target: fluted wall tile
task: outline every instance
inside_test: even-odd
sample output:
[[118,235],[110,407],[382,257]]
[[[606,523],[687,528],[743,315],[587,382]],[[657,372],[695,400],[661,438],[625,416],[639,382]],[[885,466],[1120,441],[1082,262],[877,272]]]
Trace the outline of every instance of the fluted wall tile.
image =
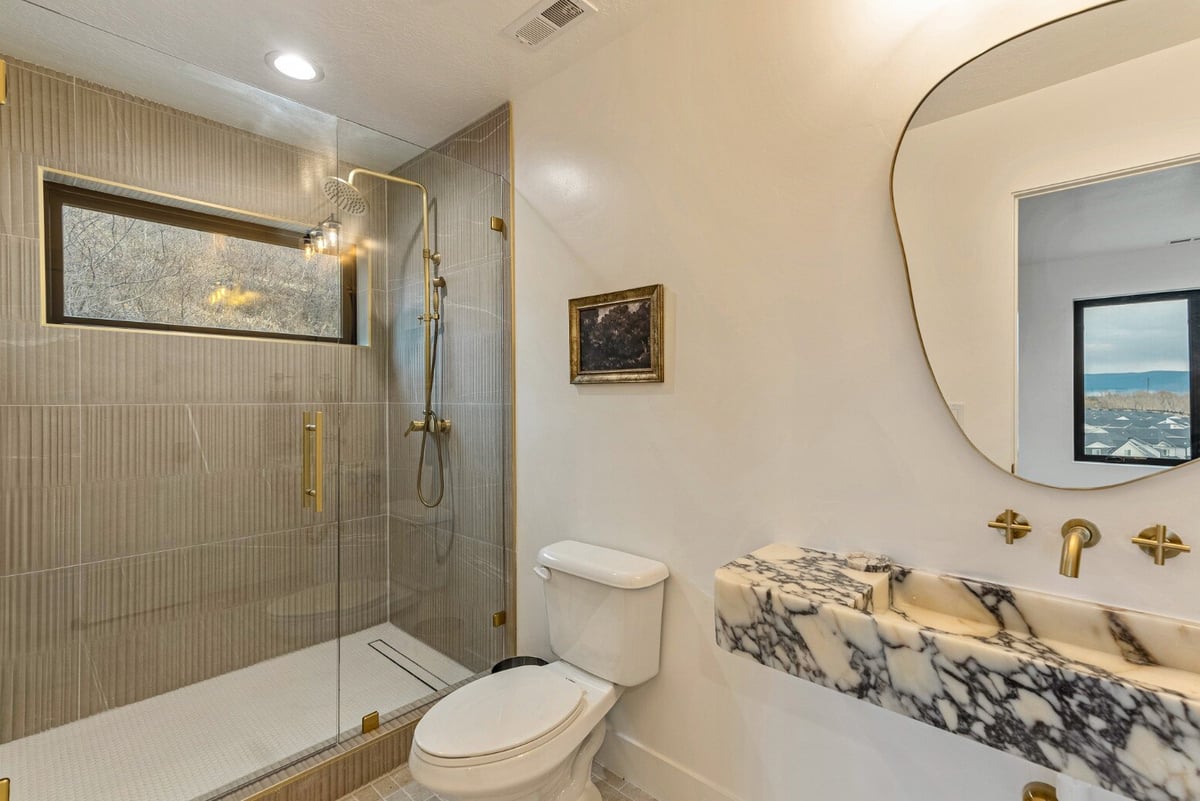
[[43,570],[75,564],[79,557],[79,487],[74,485],[55,485],[35,487],[15,487],[0,484],[0,576]]
[[84,715],[133,702],[335,637],[337,630],[337,527],[325,526],[96,563],[83,568],[80,626],[86,670],[94,679]]
[[511,115],[507,102],[431,149],[457,160],[507,179],[511,179],[509,130]]
[[70,404],[79,402],[79,375],[78,364],[80,344],[79,332],[71,328],[42,326],[36,321],[0,319],[0,373],[5,379],[0,385],[0,404]]
[[144,188],[315,225],[334,210],[320,189],[322,179],[336,170],[336,140],[330,130],[323,153],[302,150],[158,104],[81,81],[75,100],[79,169],[83,173]]
[[9,67],[9,101],[0,117],[0,233],[36,239],[39,235],[37,174],[39,165],[68,170],[74,168],[71,101],[74,83],[16,62]]
[[0,320],[9,321],[38,322],[41,318],[41,306],[38,252],[39,242],[35,239],[0,234]]
[[9,101],[0,117],[0,147],[28,154],[43,160],[67,165],[72,157],[72,99],[74,84],[69,78],[59,77],[33,69],[19,63],[10,63],[8,70]]
[[[227,405],[132,405],[83,407],[85,479],[83,483],[82,536],[83,558],[88,561],[242,538],[252,534],[292,530],[335,521],[338,513],[339,409],[328,405],[231,404]],[[326,509],[319,514],[300,505],[302,416],[306,409],[325,412],[325,467]],[[384,504],[382,488],[373,491],[377,506]],[[369,499],[370,487],[353,488]]]
[[79,437],[80,416],[78,408],[59,406],[0,406],[0,486],[15,487],[69,486],[78,483],[80,450]]
[[81,172],[109,180],[182,196],[194,197],[197,184],[198,161],[193,157],[198,147],[196,128],[177,115],[162,112],[127,97],[81,84],[75,95],[75,122],[78,133],[78,164]]
[[[506,105],[397,171],[430,187],[432,235],[444,259],[436,272],[447,280],[433,399],[435,411],[454,422],[451,433],[443,439],[446,495],[437,510],[423,510],[416,497],[420,438],[402,436],[409,421],[421,415],[424,389],[424,333],[416,317],[424,308],[421,253],[410,245],[419,234],[419,202],[401,191],[390,191],[388,203],[392,246],[387,286],[391,316],[388,400],[391,620],[428,644],[475,670],[488,667],[504,655],[506,631],[491,627],[491,614],[507,606],[505,546],[510,543],[511,481],[507,478],[511,457],[511,353],[510,347],[511,295],[507,239],[490,228],[490,216],[508,217],[507,185],[502,176],[508,173],[508,109]],[[428,447],[425,459],[425,487],[437,474],[436,451]]]
[[354,520],[343,520],[340,526],[339,545],[341,619],[340,634],[344,636],[388,621],[388,517],[382,515]]
[[455,551],[455,535],[452,529],[428,522],[417,522],[411,519],[394,516],[389,520],[391,604],[391,622],[440,652],[458,661],[466,654],[466,624],[451,578]]
[[339,400],[349,403],[371,403],[386,402],[388,382],[388,329],[389,315],[387,291],[382,290],[369,291],[368,342],[354,347],[340,347],[336,352],[340,360],[341,378],[340,385],[341,395]]
[[79,568],[66,568],[0,577],[0,711],[0,744],[75,720],[79,715],[79,649],[75,627]]
[[81,394],[83,403],[315,403],[340,399],[343,368],[339,364],[339,351],[347,346],[232,338],[94,330],[83,330],[81,338],[82,369]]
[[387,435],[388,425],[386,404],[345,404],[340,409],[340,416],[337,422],[340,436],[338,455],[340,463],[339,482],[339,513],[342,520],[349,520],[386,515],[388,500],[387,476],[388,460]]
[[[39,234],[37,181],[39,158],[35,155],[0,146],[0,233],[27,238],[36,238]],[[56,163],[50,166],[64,166]]]
[[505,566],[503,549],[467,538],[457,553],[452,574],[452,584],[457,588],[462,618],[469,624],[465,627],[467,636],[462,664],[475,671],[488,669],[504,656],[504,631],[490,625],[492,613],[504,607],[506,601],[505,586]]

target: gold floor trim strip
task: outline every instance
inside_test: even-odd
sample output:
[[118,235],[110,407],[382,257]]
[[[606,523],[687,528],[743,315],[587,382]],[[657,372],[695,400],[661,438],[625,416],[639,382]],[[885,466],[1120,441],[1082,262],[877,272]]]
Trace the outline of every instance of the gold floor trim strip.
[[385,740],[409,733],[416,727],[417,719],[351,747],[345,751],[332,756],[276,783],[242,799],[242,801],[266,801],[272,796],[291,785],[309,778],[321,772],[331,770],[339,763],[371,747],[381,747]]

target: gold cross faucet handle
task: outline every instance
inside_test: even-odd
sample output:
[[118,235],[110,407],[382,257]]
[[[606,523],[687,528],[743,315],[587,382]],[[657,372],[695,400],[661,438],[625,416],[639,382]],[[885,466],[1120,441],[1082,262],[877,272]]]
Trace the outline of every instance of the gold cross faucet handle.
[[1141,531],[1137,537],[1132,538],[1132,543],[1139,546],[1142,550],[1153,557],[1156,565],[1163,565],[1166,559],[1175,557],[1184,552],[1191,552],[1191,547],[1183,543],[1181,538],[1162,524],[1157,524]]
[[1031,531],[1032,527],[1024,516],[1010,509],[1006,510],[996,517],[994,521],[988,523],[987,526],[994,529],[1002,530],[1005,534],[1006,543],[1011,545],[1015,540],[1023,537]]

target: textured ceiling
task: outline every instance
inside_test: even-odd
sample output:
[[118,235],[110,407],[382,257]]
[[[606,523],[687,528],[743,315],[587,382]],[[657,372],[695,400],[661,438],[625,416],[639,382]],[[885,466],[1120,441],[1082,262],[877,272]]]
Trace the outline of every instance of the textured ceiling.
[[[499,32],[533,5],[532,0],[347,0],[341,4],[308,0],[79,0],[0,0],[0,52],[178,106],[177,98],[191,94],[186,109],[229,122],[228,113],[251,115],[253,105],[269,102],[264,94],[244,90],[228,102],[245,107],[235,113],[222,106],[220,81],[187,68],[190,64],[425,146],[433,145],[511,97],[620,35],[653,10],[656,0],[592,0],[600,13],[587,16],[539,50],[529,50]],[[265,65],[266,52],[295,49],[322,66],[326,79],[312,85],[278,76]]]

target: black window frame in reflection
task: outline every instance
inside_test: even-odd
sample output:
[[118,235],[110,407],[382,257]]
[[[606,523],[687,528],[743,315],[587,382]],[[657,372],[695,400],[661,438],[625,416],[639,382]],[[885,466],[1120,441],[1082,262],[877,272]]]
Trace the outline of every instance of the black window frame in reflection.
[[303,249],[303,232],[251,222],[60,183],[45,181],[43,190],[46,312],[47,323],[92,326],[118,329],[160,331],[292,341],[357,344],[357,260],[355,247],[346,247],[340,254],[340,337],[327,337],[246,329],[179,325],[165,323],[67,315],[64,310],[64,285],[62,211],[64,205],[248,240],[289,247],[299,250]]
[[[1197,458],[1200,444],[1200,428],[1195,424],[1200,395],[1200,290],[1175,290],[1074,301],[1074,346],[1073,350],[1074,372],[1074,461],[1079,462],[1091,462],[1156,466],[1176,466],[1189,463]],[[1184,299],[1187,303],[1188,358],[1189,386],[1190,459],[1120,457],[1091,455],[1084,452],[1086,441],[1084,429],[1086,406],[1084,379],[1084,313],[1087,308],[1165,301]]]

